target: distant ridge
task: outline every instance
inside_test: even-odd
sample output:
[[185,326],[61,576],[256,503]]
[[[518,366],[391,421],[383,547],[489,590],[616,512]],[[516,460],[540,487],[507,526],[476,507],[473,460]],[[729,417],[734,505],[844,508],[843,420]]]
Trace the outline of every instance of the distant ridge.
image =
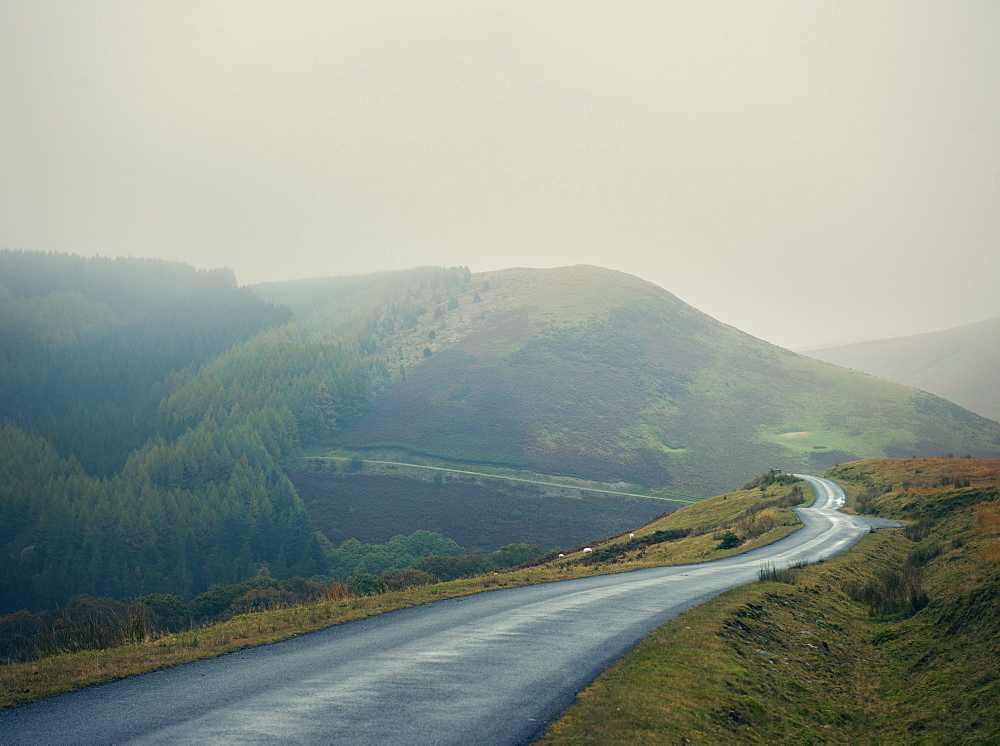
[[803,354],[841,366],[858,370],[919,388],[941,396],[986,417],[1000,422],[1000,317],[936,332],[809,350]]

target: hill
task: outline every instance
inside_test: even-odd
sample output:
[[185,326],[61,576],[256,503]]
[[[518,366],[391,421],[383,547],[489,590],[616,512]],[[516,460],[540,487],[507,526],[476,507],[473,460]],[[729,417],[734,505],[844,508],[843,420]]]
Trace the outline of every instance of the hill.
[[[853,455],[1000,453],[1000,426],[923,392],[850,372],[773,347],[713,320],[653,285],[620,273],[588,267],[472,274],[467,268],[436,268],[240,288],[231,272],[139,259],[98,259],[4,251],[0,253],[0,572],[0,612],[52,610],[82,593],[125,601],[158,594],[189,598],[256,576],[348,579],[368,568],[410,570],[433,543],[489,553],[529,539],[548,549],[620,531],[673,507],[663,498],[691,499],[726,490],[770,467],[819,470]],[[440,485],[427,469],[394,474],[330,468],[363,459],[382,462],[411,460],[439,468]],[[400,548],[417,531],[436,533],[419,551]],[[461,470],[480,473],[469,482],[453,478]]]
[[805,353],[814,358],[920,388],[945,398],[988,418],[1000,421],[1000,377],[996,374],[1000,364],[1000,317],[976,323],[935,332],[812,350]]
[[869,535],[845,554],[815,566],[786,570],[761,582],[729,592],[677,618],[655,632],[594,682],[539,743],[995,743],[1000,735],[1000,682],[994,668],[1000,649],[1000,460],[952,459],[861,460],[828,472],[849,490],[849,504],[863,511],[908,522],[906,528]]
[[665,487],[679,495],[709,495],[731,489],[748,475],[772,467],[817,472],[855,458],[963,453],[986,456],[1000,453],[1000,426],[930,394],[841,368],[781,349],[712,319],[657,286],[625,274],[594,267],[578,266],[547,270],[516,269],[466,276],[449,288],[411,288],[407,320],[384,318],[374,353],[401,375],[364,416],[337,435],[341,444],[352,449],[387,447],[458,462],[499,464],[544,472]]

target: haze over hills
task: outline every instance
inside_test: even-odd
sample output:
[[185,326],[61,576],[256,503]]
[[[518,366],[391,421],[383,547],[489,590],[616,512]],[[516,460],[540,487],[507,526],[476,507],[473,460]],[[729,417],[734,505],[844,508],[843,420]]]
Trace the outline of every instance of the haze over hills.
[[587,265],[549,270],[515,269],[470,276],[462,291],[443,295],[429,290],[415,293],[410,301],[422,312],[382,336],[375,353],[406,371],[405,378],[385,392],[370,411],[340,435],[351,448],[393,447],[461,462],[507,464],[546,472],[670,487],[680,494],[708,495],[732,489],[744,477],[770,467],[821,472],[833,464],[858,458],[956,452],[987,455],[1000,450],[1000,429],[996,424],[924,392],[832,366],[771,345],[712,319],[658,287],[629,275]]
[[929,333],[809,350],[803,354],[838,365],[917,387],[948,399],[978,414],[1000,422],[1000,317]]
[[[934,396],[783,350],[716,321],[656,286],[623,273],[587,266],[544,270],[514,269],[475,275],[465,268],[435,268],[238,288],[232,275],[152,260],[113,260],[2,251],[0,262],[0,610],[55,607],[79,593],[125,599],[160,593],[189,597],[260,574],[328,578],[412,566],[428,554],[493,550],[528,539],[546,547],[568,546],[628,529],[672,507],[660,500],[595,492],[591,487],[689,499],[725,492],[770,468],[815,471],[858,457],[946,453],[1000,455],[1000,425]],[[464,487],[450,472],[432,480],[367,467],[344,474],[353,453],[374,457],[388,451],[401,459],[471,470],[517,469],[578,486],[580,490],[482,480]]]

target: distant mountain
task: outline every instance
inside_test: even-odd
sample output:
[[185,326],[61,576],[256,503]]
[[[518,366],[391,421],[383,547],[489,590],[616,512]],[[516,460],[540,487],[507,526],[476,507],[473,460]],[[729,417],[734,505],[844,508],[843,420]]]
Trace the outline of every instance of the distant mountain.
[[656,286],[626,274],[586,265],[548,270],[515,269],[473,275],[449,289],[411,288],[407,323],[385,324],[375,352],[404,375],[379,398],[374,407],[341,435],[343,444],[353,448],[392,447],[460,462],[503,464],[545,472],[668,487],[680,494],[720,494],[767,467],[822,472],[835,463],[869,457],[949,453],[1000,454],[1000,425],[930,394],[824,363],[771,345],[717,321]]
[[811,350],[805,353],[814,358],[920,388],[945,398],[981,415],[1000,422],[1000,317],[941,331]]

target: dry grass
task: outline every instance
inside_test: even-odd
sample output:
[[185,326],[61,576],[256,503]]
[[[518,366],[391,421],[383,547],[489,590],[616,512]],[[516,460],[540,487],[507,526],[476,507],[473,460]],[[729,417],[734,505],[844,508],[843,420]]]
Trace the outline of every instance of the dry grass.
[[[994,667],[1000,656],[1000,571],[995,550],[1000,540],[1000,510],[995,485],[1000,484],[1000,463],[953,458],[849,463],[838,471],[853,473],[860,481],[845,485],[862,494],[874,483],[882,499],[875,504],[891,515],[921,514],[920,531],[887,531],[867,536],[854,549],[830,561],[792,571],[794,584],[765,581],[735,589],[675,619],[658,630],[596,680],[546,733],[541,744],[628,743],[1000,743],[1000,681]],[[854,589],[884,582],[916,564],[920,567],[931,601],[926,607],[886,611],[851,597]],[[959,478],[960,485],[936,484],[942,477]],[[885,484],[894,484],[900,491],[882,492]],[[967,478],[980,489],[963,487]]]
[[824,564],[796,570],[796,585],[764,582],[731,590],[664,625],[596,680],[541,740],[542,744],[727,743],[867,743],[873,732],[883,732],[889,709],[877,693],[882,683],[877,671],[886,665],[883,653],[871,643],[871,623],[865,611],[841,594],[827,592],[836,579],[885,553],[884,542],[892,536],[866,538],[864,549]]
[[[705,500],[635,530],[637,537],[678,526],[693,529],[694,535],[680,541],[660,544],[630,553],[609,563],[584,566],[582,550],[539,566],[360,598],[347,598],[343,585],[331,585],[325,603],[243,615],[211,627],[172,635],[157,640],[110,649],[58,655],[28,663],[0,665],[0,709],[66,691],[200,659],[208,658],[401,608],[482,591],[656,566],[691,563],[732,555],[773,541],[795,530],[799,524],[790,509],[770,509],[782,518],[780,525],[734,550],[717,550],[716,528],[731,526],[755,503],[784,494],[791,488],[775,485],[764,494],[758,490],[744,490]],[[628,540],[626,534],[592,546],[614,545]]]

